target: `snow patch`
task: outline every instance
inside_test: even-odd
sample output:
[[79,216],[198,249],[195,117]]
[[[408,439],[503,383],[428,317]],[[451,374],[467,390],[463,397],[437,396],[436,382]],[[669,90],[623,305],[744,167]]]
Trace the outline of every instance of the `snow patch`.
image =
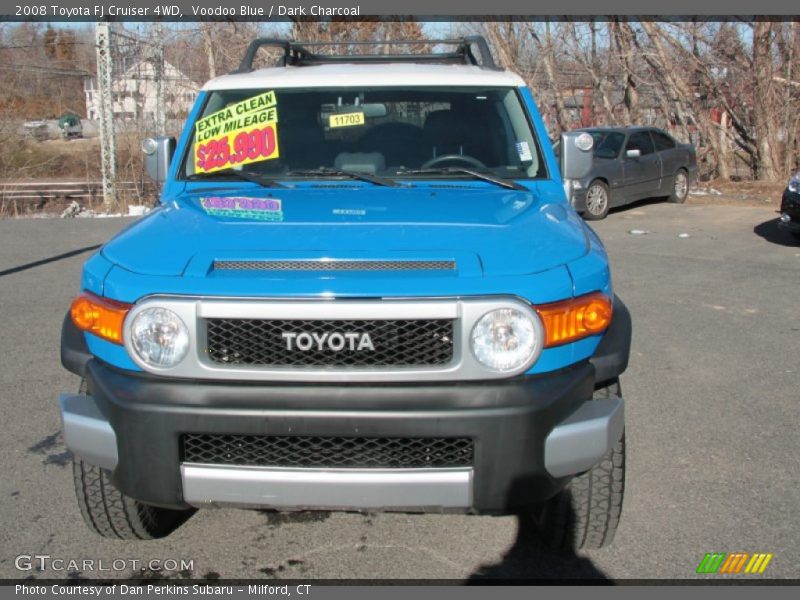
[[723,194],[722,192],[712,187],[707,187],[705,188],[691,188],[689,191],[689,195],[694,196],[722,196]]
[[78,202],[74,201],[60,214],[61,218],[109,218],[132,217],[138,217],[143,216],[149,213],[151,208],[144,205],[129,205],[127,213],[119,213],[97,212],[80,206]]

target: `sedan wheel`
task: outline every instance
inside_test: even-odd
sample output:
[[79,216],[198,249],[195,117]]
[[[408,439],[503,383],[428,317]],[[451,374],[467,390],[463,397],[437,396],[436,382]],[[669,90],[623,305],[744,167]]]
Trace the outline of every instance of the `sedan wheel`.
[[607,185],[601,181],[595,181],[589,186],[586,196],[586,211],[583,216],[588,220],[599,220],[605,218],[609,210],[609,191]]
[[688,194],[688,177],[686,172],[680,169],[675,176],[673,191],[670,197],[670,202],[680,203],[684,202]]

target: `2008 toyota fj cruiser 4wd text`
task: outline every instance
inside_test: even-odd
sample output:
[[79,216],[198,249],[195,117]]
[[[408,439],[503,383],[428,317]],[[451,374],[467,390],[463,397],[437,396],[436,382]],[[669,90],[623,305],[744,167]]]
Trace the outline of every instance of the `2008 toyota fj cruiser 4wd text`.
[[[164,183],[159,207],[108,242],[85,263],[81,287],[62,328],[62,363],[84,379],[79,393],[60,396],[64,441],[74,455],[74,483],[87,526],[106,537],[151,538],[169,534],[196,508],[223,505],[286,510],[319,509],[518,514],[552,544],[561,548],[600,547],[611,541],[619,519],[624,485],[624,418],[618,377],[627,367],[631,327],[628,311],[612,291],[607,255],[599,239],[567,204],[561,177],[578,178],[591,166],[591,135],[570,132],[561,137],[560,169],[531,94],[519,76],[495,67],[483,37],[427,42],[432,53],[340,55],[318,51],[315,44],[263,39],[253,41],[238,71],[208,82],[200,94],[180,138],[147,139],[143,144],[149,173]],[[278,48],[283,56],[277,68],[253,69],[253,59],[261,47]]]

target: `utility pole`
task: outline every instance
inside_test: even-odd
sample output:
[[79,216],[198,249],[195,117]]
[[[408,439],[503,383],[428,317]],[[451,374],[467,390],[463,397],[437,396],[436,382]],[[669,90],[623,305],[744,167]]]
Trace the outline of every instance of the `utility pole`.
[[115,209],[117,203],[116,186],[116,168],[115,137],[113,113],[112,74],[112,33],[108,23],[97,23],[96,30],[98,99],[99,128],[100,138],[102,178],[104,201],[107,210]]
[[157,136],[164,136],[166,132],[166,107],[164,101],[164,82],[165,72],[164,39],[163,24],[158,20],[154,25],[153,31],[154,35],[153,61],[155,74],[155,93],[156,97],[155,118],[155,128]]

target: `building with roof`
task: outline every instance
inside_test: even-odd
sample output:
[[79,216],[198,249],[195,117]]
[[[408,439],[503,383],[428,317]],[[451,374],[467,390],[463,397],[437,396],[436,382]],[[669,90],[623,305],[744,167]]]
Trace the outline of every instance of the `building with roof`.
[[[136,121],[141,120],[155,120],[157,107],[157,89],[158,71],[156,62],[152,60],[139,60],[112,80],[113,114],[115,119]],[[196,99],[200,86],[170,63],[164,62],[162,77],[165,113],[167,119],[184,119]],[[86,114],[88,119],[95,120],[99,118],[99,92],[95,75],[84,79],[84,89],[86,100]]]

